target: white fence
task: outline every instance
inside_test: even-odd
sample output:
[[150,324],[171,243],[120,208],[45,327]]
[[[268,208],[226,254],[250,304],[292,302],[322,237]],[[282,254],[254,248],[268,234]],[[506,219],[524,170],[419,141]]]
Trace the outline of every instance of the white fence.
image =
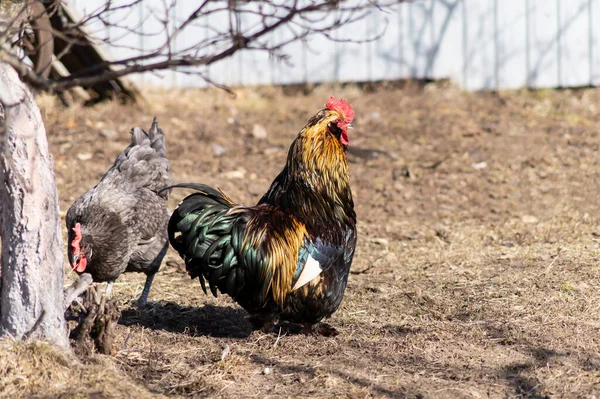
[[[600,0],[419,0],[396,5],[390,14],[375,10],[366,18],[339,31],[338,36],[358,38],[375,34],[387,23],[384,35],[377,41],[359,44],[334,42],[318,36],[305,43],[298,42],[288,46],[285,51],[290,55],[289,64],[270,58],[267,54],[256,52],[242,52],[209,68],[210,78],[220,83],[231,85],[281,84],[334,81],[372,81],[407,78],[449,78],[469,90],[528,87],[557,87],[595,85],[600,84],[600,27],[594,23],[600,20]],[[163,71],[160,75],[148,74],[134,78],[143,85],[158,85],[168,87],[196,87],[206,85],[200,77]],[[200,2],[195,0],[179,0],[173,19],[186,17]],[[144,48],[153,47],[152,37],[135,37],[119,33],[119,43],[133,43]],[[82,14],[104,3],[100,0],[70,0],[71,4]],[[146,0],[130,18],[135,25],[143,18],[144,9],[161,0]],[[131,46],[111,50],[116,57],[133,56]],[[174,46],[184,46],[197,38],[181,36]],[[100,35],[116,35],[116,32],[104,31]]]

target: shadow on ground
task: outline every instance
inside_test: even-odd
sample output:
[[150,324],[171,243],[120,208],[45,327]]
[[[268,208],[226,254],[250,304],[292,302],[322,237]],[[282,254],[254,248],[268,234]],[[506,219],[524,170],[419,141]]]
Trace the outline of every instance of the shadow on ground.
[[250,358],[253,362],[262,366],[276,367],[279,372],[284,376],[292,376],[296,382],[305,383],[310,380],[315,379],[319,375],[333,374],[349,382],[354,385],[371,391],[374,395],[393,398],[422,398],[423,396],[417,393],[409,392],[405,389],[401,388],[397,390],[391,389],[366,378],[355,376],[349,371],[333,368],[322,369],[321,367],[300,364],[294,365],[283,364],[277,361],[254,353]]
[[247,313],[243,310],[230,307],[207,305],[200,307],[183,307],[175,303],[162,302],[150,303],[142,308],[129,308],[122,312],[119,324],[126,326],[139,325],[154,330],[162,330],[171,332],[188,334],[192,336],[205,336],[239,338],[248,337],[252,331],[251,325],[247,318]]
[[487,332],[487,337],[498,340],[496,345],[511,347],[520,352],[528,358],[528,360],[512,362],[500,368],[498,372],[498,377],[507,381],[509,385],[513,387],[515,397],[523,397],[535,399],[549,399],[549,396],[544,393],[545,385],[535,374],[535,370],[556,364],[566,357],[566,353],[558,351],[539,345],[537,345],[522,337],[515,336],[515,332],[505,325],[498,326],[491,323],[487,323],[482,326]]

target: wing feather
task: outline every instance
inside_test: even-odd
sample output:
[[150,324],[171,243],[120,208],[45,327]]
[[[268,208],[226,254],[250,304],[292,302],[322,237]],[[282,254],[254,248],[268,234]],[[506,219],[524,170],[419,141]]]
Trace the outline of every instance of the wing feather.
[[311,240],[305,240],[303,246],[299,252],[297,268],[294,275],[292,291],[299,289],[320,275],[324,271],[335,265],[339,258],[344,255],[344,247],[323,241],[321,238],[318,237]]

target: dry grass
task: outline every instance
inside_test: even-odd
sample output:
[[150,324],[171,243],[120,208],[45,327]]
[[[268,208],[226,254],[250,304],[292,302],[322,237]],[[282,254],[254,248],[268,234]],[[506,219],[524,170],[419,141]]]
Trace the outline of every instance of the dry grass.
[[0,342],[0,393],[2,397],[11,398],[51,397],[72,398],[95,397],[125,398],[138,397],[158,398],[164,396],[151,393],[148,389],[134,382],[120,370],[116,363],[109,358],[98,356],[86,359],[84,363],[68,354],[44,343],[28,342],[21,342],[4,339]]
[[[243,312],[226,297],[205,297],[196,281],[189,281],[174,253],[155,280],[148,308],[136,309],[129,304],[142,291],[143,275],[123,275],[113,291],[122,304],[118,355],[92,367],[123,377],[123,383],[171,396],[250,397],[428,397],[445,398],[522,397],[588,397],[600,394],[600,297],[599,193],[599,90],[486,93],[464,93],[452,87],[430,85],[423,88],[382,88],[366,92],[353,87],[337,88],[318,87],[309,95],[286,95],[278,89],[242,90],[236,100],[221,92],[195,90],[148,93],[147,105],[121,108],[117,103],[65,110],[44,98],[43,109],[55,162],[63,211],[101,176],[129,140],[127,132],[134,123],[148,127],[154,114],[165,130],[176,182],[195,181],[217,186],[242,203],[254,203],[284,164],[287,146],[311,114],[332,94],[348,98],[358,112],[349,155],[359,226],[359,242],[345,301],[330,321],[342,333],[336,338],[267,335],[251,331]],[[87,378],[73,380],[67,371],[56,376],[57,383],[87,384]],[[251,135],[255,123],[265,126],[269,137],[261,140]],[[186,192],[175,192],[170,205],[175,206]],[[15,363],[14,353],[1,361]],[[108,390],[118,385],[107,382],[104,386]],[[32,379],[28,389],[37,392]]]

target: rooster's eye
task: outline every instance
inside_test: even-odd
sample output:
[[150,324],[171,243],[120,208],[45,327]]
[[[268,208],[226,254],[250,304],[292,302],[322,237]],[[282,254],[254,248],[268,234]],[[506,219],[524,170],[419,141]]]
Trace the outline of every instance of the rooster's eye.
[[338,124],[330,122],[329,124],[328,122],[327,128],[328,132],[332,133],[332,134],[338,138],[339,138],[341,134],[341,129],[336,125]]

